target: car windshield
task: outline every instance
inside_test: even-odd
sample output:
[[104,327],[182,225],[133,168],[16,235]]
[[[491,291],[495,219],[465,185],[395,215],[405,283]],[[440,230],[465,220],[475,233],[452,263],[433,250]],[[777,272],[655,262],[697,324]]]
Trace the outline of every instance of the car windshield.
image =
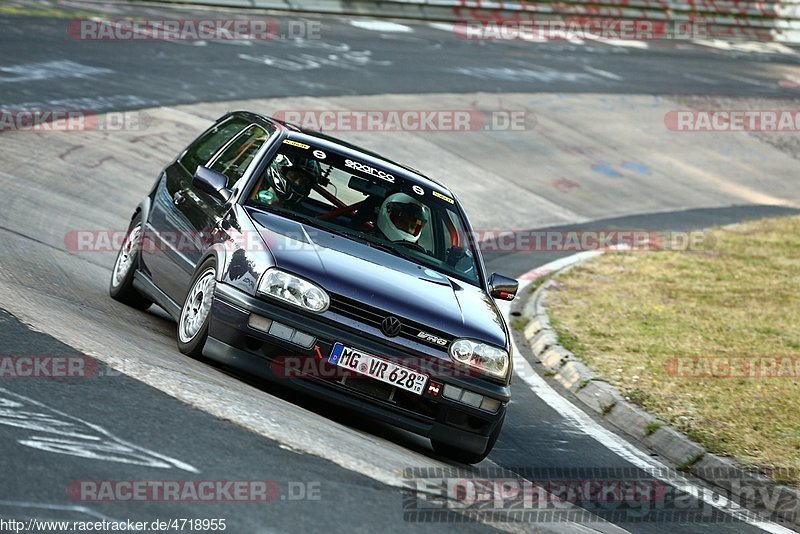
[[479,285],[474,248],[454,200],[446,192],[408,181],[374,165],[330,151],[287,139],[257,180],[247,199],[248,205],[275,212],[353,239],[474,285]]

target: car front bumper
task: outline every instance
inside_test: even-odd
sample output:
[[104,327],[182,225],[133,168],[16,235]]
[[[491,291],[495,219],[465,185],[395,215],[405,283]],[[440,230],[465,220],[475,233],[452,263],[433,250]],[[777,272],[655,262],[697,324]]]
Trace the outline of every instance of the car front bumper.
[[[224,283],[218,283],[212,307],[209,334],[203,353],[208,357],[257,377],[279,381],[287,386],[423,436],[471,452],[480,453],[485,450],[491,434],[502,421],[510,395],[509,388],[473,376],[431,377],[438,383],[452,385],[499,401],[499,407],[494,414],[444,397],[442,390],[435,396],[428,390],[422,395],[412,394],[368,378],[353,379],[316,373],[288,376],[283,365],[288,357],[314,364],[296,367],[319,369],[327,359],[335,342],[403,363],[405,359],[419,359],[421,355],[393,346],[374,336],[368,335],[344,321],[340,324],[329,318],[318,317],[252,296]],[[315,339],[310,348],[304,348],[254,328],[249,323],[252,314],[312,335]],[[370,384],[382,391],[379,395],[370,390]],[[384,395],[387,389],[393,389],[389,398]]]

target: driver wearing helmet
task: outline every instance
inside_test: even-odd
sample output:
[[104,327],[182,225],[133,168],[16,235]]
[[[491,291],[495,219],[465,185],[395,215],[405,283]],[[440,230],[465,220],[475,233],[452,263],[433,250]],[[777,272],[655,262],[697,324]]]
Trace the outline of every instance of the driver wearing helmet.
[[256,200],[266,204],[292,208],[296,206],[310,195],[313,187],[318,181],[314,174],[308,170],[306,166],[294,165],[285,155],[278,155],[273,163],[266,169],[261,185],[255,196]]
[[280,171],[283,180],[276,180],[274,183],[274,188],[283,205],[295,205],[308,197],[316,181],[313,175],[308,171],[302,168],[295,166],[282,167]]
[[378,228],[388,240],[395,242],[401,241],[416,244],[420,237],[422,230],[430,220],[430,211],[428,207],[405,193],[397,193],[387,196],[380,208],[376,223]]

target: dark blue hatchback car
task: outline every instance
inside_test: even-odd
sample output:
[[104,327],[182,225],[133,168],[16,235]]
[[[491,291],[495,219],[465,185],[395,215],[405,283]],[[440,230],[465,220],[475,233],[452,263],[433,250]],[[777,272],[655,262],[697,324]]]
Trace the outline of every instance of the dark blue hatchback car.
[[155,302],[176,319],[179,350],[191,356],[205,356],[254,375],[282,381],[289,386],[429,438],[436,453],[461,462],[476,463],[488,455],[500,433],[509,399],[512,362],[509,331],[493,299],[513,300],[518,282],[496,274],[487,275],[466,217],[457,199],[447,188],[416,171],[339,140],[249,112],[233,112],[222,117],[163,170],[150,194],[138,205],[113,270],[109,293],[117,300],[143,310]]

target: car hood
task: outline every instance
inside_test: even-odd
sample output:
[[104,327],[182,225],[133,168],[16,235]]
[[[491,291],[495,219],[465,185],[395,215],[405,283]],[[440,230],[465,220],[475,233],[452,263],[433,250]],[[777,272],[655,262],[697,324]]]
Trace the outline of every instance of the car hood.
[[433,270],[351,239],[273,214],[252,210],[250,214],[266,243],[275,265],[320,285],[333,296],[342,296],[456,337],[467,337],[484,341],[500,347],[506,347],[506,334],[502,317],[490,296],[480,288],[450,278]]

